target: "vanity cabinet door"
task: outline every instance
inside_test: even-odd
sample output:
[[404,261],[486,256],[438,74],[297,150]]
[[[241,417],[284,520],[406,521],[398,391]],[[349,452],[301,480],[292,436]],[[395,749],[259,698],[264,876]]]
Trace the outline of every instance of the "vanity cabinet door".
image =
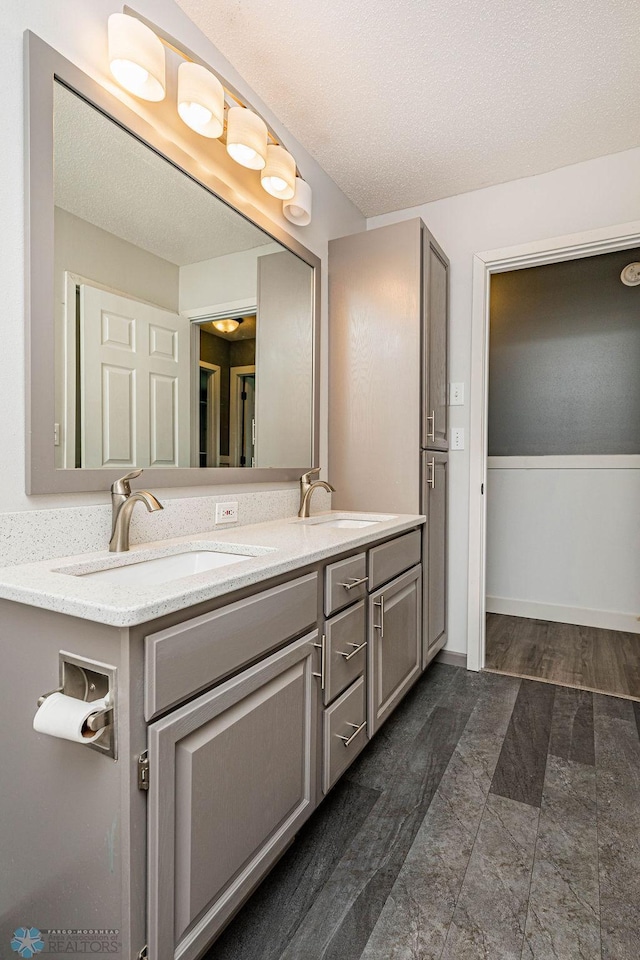
[[198,956],[265,874],[312,811],[316,795],[316,746],[319,709],[314,673],[318,635],[314,631],[236,677],[150,725],[148,742],[150,774],[148,825],[149,871],[149,955],[156,960],[190,960]]
[[368,724],[370,737],[376,732],[420,674],[422,649],[421,634],[422,583],[421,564],[372,594],[369,599],[369,720]]
[[425,485],[426,499],[425,511],[427,516],[426,537],[427,572],[425,578],[425,622],[423,659],[423,667],[427,664],[434,654],[436,646],[440,649],[446,642],[447,620],[447,506],[448,484],[448,454],[426,453],[428,474],[430,482]]
[[422,446],[431,449],[447,450],[449,445],[448,430],[448,334],[449,318],[448,295],[449,283],[448,279],[449,261],[428,230],[423,225],[423,274],[424,324],[423,349],[424,378],[423,401],[425,406],[422,419]]

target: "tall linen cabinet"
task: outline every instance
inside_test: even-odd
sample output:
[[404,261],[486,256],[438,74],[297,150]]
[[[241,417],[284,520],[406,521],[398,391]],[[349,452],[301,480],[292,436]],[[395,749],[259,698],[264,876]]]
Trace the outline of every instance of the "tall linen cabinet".
[[447,542],[449,418],[448,413],[449,261],[421,219],[412,219],[331,241],[329,245],[329,467],[334,488],[333,508],[387,512],[423,513],[427,516],[422,549],[424,579],[422,664],[424,668],[447,641]]

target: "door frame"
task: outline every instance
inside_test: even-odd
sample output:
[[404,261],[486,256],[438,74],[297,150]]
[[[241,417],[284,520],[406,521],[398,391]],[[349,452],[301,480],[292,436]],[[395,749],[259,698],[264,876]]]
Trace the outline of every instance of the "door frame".
[[238,438],[238,434],[235,428],[237,424],[239,413],[239,405],[240,381],[243,376],[256,373],[256,364],[251,365],[239,366],[230,367],[230,394],[229,417],[229,452],[231,459],[232,465],[238,465],[239,458],[241,453]]
[[473,261],[471,344],[470,409],[470,454],[468,588],[467,623],[467,668],[476,671],[485,667],[486,570],[486,499],[487,465],[490,279],[492,274],[597,255],[640,246],[640,221],[625,223],[505,248],[500,248],[475,254]]
[[[213,434],[215,438],[213,459],[215,463],[206,466],[220,466],[220,389],[221,367],[199,359],[198,369],[199,373],[204,369],[211,373],[208,383],[208,401],[209,425],[212,429],[208,435],[209,441]],[[207,460],[211,454],[207,450]],[[198,423],[198,438],[199,436],[199,421]]]

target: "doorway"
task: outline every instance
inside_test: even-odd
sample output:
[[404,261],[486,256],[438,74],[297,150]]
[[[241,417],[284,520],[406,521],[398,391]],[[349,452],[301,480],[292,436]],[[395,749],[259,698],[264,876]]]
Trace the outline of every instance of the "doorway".
[[232,465],[251,467],[255,465],[255,399],[256,395],[255,378],[255,365],[242,366],[230,368],[230,453]]
[[[635,696],[630,677],[640,678],[640,620],[640,589],[625,606],[617,602],[603,611],[601,599],[588,614],[601,614],[600,621],[575,622],[575,596],[564,611],[530,603],[512,607],[495,593],[496,576],[487,561],[487,548],[491,549],[491,537],[505,532],[492,519],[492,493],[500,492],[493,500],[509,534],[508,511],[503,511],[505,495],[512,498],[511,517],[525,513],[514,494],[515,465],[523,485],[522,492],[531,496],[545,486],[541,478],[570,487],[584,468],[582,478],[589,477],[596,492],[625,481],[631,491],[640,479],[640,450],[599,454],[572,449],[568,452],[508,449],[496,451],[508,456],[489,457],[490,334],[491,282],[495,275],[548,264],[559,264],[618,251],[626,262],[640,242],[639,223],[475,256],[474,264],[473,357],[471,388],[471,468],[468,645],[468,665],[472,670],[505,665],[506,648],[520,651],[513,673],[594,689],[610,689],[613,682],[619,695]],[[608,497],[593,497],[588,521],[595,518],[605,531],[608,512],[618,526],[625,521],[624,504],[614,503],[610,488]],[[639,519],[636,507],[627,510],[627,544]],[[540,556],[531,555],[531,542],[524,546],[529,552],[526,557],[536,576],[541,576]],[[581,570],[566,564],[572,590],[583,575]],[[554,652],[561,648],[566,657],[564,672],[556,678],[552,671],[561,661]],[[574,544],[574,555],[589,554],[582,544]],[[588,546],[589,523],[583,525],[583,535]],[[632,559],[624,575],[637,576],[633,569]],[[540,530],[538,540],[544,545],[546,531]],[[575,423],[575,437],[582,435],[579,423]],[[532,601],[531,593],[515,599]],[[490,603],[486,602],[487,586],[490,590]],[[487,500],[491,525],[487,523]],[[487,637],[491,648],[487,660]],[[573,419],[563,414],[573,428]],[[577,512],[577,500],[570,508]]]

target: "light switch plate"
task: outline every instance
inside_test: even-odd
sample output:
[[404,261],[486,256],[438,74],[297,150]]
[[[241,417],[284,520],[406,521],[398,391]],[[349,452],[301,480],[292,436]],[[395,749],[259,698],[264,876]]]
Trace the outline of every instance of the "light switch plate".
[[451,382],[449,385],[449,406],[464,405],[464,383],[460,382]]
[[451,428],[451,437],[450,450],[464,450],[464,428]]
[[237,522],[238,518],[238,504],[237,500],[232,502],[216,503],[215,512],[215,523],[218,524]]

